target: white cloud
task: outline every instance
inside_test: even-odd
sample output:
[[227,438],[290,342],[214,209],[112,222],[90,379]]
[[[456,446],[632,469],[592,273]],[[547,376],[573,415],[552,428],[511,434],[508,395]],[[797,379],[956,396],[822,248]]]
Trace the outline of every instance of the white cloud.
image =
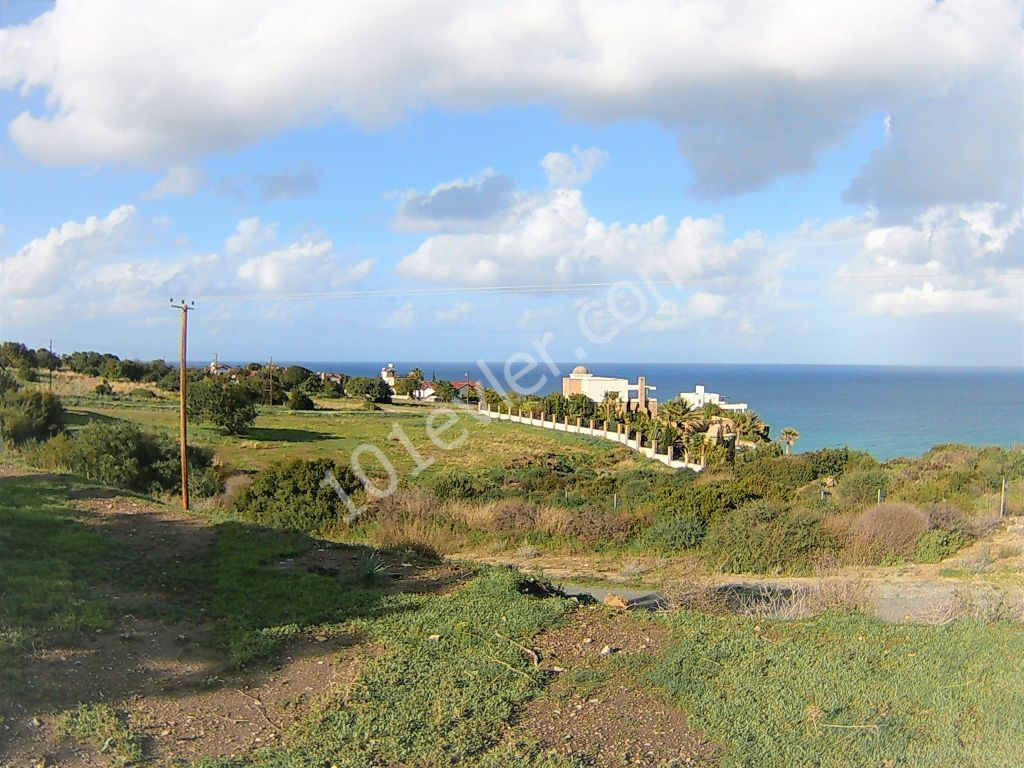
[[1019,267],[1024,261],[1024,210],[1009,210],[1001,204],[986,204],[970,207],[935,207],[916,217],[911,224],[872,228],[865,234],[860,249],[836,272],[836,294],[843,297],[851,297],[858,312],[870,315],[908,315],[987,311],[1022,312],[1023,270]]
[[1020,310],[1022,296],[995,296],[986,289],[964,289],[936,288],[931,282],[925,282],[919,287],[906,286],[902,290],[869,294],[859,304],[860,312],[867,315],[883,315],[900,316],[930,314],[950,314]]
[[91,216],[82,222],[70,221],[50,230],[44,237],[34,239],[25,245],[14,255],[0,262],[4,298],[37,296],[53,292],[56,287],[70,281],[74,276],[98,261],[121,249],[126,227],[135,216],[136,210],[132,205],[121,205],[103,218]]
[[807,172],[819,156],[874,114],[891,114],[891,138],[851,187],[850,196],[882,205],[931,204],[939,200],[998,199],[995,188],[1019,189],[1021,160],[1021,7],[1014,0],[930,2],[895,0],[855,3],[705,3],[641,2],[546,3],[342,4],[327,0],[292,5],[159,0],[142,3],[88,3],[71,0],[27,24],[0,30],[0,88],[44,91],[45,108],[20,113],[9,125],[10,137],[28,157],[50,164],[111,162],[150,165],[192,158],[210,150],[235,148],[296,126],[338,119],[376,128],[424,106],[478,110],[501,105],[543,104],[572,118],[596,122],[652,120],[674,132],[696,175],[695,191],[710,198],[754,189],[786,174]]
[[[219,275],[219,255],[191,253],[154,256],[148,255],[153,238],[159,238],[161,227],[158,222],[136,220],[134,207],[123,204],[102,218],[93,215],[82,222],[68,221],[41,237],[29,241],[12,256],[0,261],[0,292],[3,296],[2,315],[5,323],[25,323],[56,312],[77,318],[135,313],[147,307],[163,307],[170,296],[206,290]],[[145,241],[147,255],[140,254],[140,244]]]
[[642,323],[643,330],[654,332],[662,332],[681,329],[690,326],[695,322],[716,317],[721,314],[726,303],[725,297],[718,294],[698,292],[691,296],[686,303],[671,301],[660,302],[654,314]]
[[597,220],[586,210],[580,190],[557,189],[538,199],[507,223],[507,228],[498,232],[438,235],[427,239],[420,247],[397,265],[396,270],[401,276],[435,282],[489,286],[542,284],[550,285],[607,280],[648,270],[682,280],[728,277],[734,270],[749,271],[752,266],[747,262],[762,243],[757,232],[731,241],[724,240],[724,223],[719,219],[682,219],[673,230],[662,216],[637,225]]
[[205,175],[202,170],[191,165],[178,163],[171,166],[166,173],[144,196],[149,199],[156,199],[171,195],[184,196],[190,196],[195,194],[206,180]]
[[393,330],[401,330],[411,328],[414,324],[417,318],[417,314],[415,306],[412,302],[406,302],[394,310],[384,322],[382,327]]
[[352,266],[344,266],[334,251],[334,244],[329,240],[308,239],[275,249],[263,255],[249,258],[238,267],[237,274],[240,279],[254,286],[260,291],[270,293],[296,291],[311,291],[335,288],[363,279],[372,272],[375,262],[371,259],[362,261]]
[[438,311],[437,316],[438,320],[449,322],[468,315],[473,311],[474,305],[470,302],[463,301],[461,302],[455,302],[449,309]]
[[252,254],[268,243],[272,243],[276,238],[276,225],[272,224],[264,225],[258,217],[250,217],[239,220],[235,232],[226,240],[225,249],[228,254],[236,256]]
[[589,181],[595,170],[605,163],[608,157],[607,153],[597,148],[581,149],[574,145],[571,155],[560,152],[550,152],[540,162],[548,177],[551,185],[557,187],[575,188]]

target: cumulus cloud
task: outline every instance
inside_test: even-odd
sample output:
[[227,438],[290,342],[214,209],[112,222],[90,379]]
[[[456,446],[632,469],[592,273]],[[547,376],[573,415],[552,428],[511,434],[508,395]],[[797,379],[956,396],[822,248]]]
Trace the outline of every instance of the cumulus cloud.
[[916,217],[911,224],[871,228],[865,235],[857,253],[836,272],[836,286],[840,295],[853,297],[856,310],[864,314],[901,316],[927,314],[988,311],[1021,312],[1024,306],[1024,211],[990,203],[969,207],[935,207]]
[[2,277],[3,294],[8,300],[14,297],[30,297],[52,292],[56,286],[70,281],[73,276],[98,261],[122,249],[126,229],[137,211],[132,205],[121,205],[104,217],[90,216],[84,222],[69,221],[51,230],[43,237],[34,239],[19,249],[15,255],[0,262]]
[[404,196],[394,219],[394,227],[401,231],[432,232],[456,231],[468,229],[476,230],[500,224],[512,211],[521,196],[517,191],[514,182],[509,177],[495,173],[493,169],[487,169],[480,174],[469,179],[459,179],[439,185],[428,193],[411,192]]
[[571,154],[559,152],[550,152],[541,160],[541,165],[548,176],[550,184],[554,186],[572,188],[584,184],[590,180],[595,170],[605,163],[608,157],[607,153],[597,148],[582,149],[573,146]]
[[26,321],[56,311],[82,316],[130,313],[166,300],[169,295],[181,295],[183,288],[202,290],[217,273],[219,257],[215,254],[179,254],[172,257],[154,257],[140,254],[136,227],[144,228],[147,222],[135,222],[135,207],[123,204],[104,217],[92,216],[83,221],[69,221],[26,243],[14,255],[0,261],[0,291],[4,298],[2,311],[5,322]]
[[178,163],[171,166],[165,175],[149,190],[144,194],[147,199],[156,199],[168,196],[190,196],[195,194],[205,182],[206,178],[202,170],[191,165]]
[[725,297],[718,294],[702,292],[697,292],[692,295],[687,302],[664,301],[659,303],[653,315],[643,322],[642,326],[643,330],[655,332],[662,332],[681,329],[689,326],[695,322],[712,318],[721,314],[726,303]]
[[334,245],[331,241],[308,238],[245,260],[237,269],[237,275],[241,280],[263,292],[271,293],[295,291],[309,291],[336,288],[361,280],[371,273],[375,263],[373,259],[363,260],[352,266],[346,266],[334,251]]
[[[488,4],[340,4],[326,0],[295,5],[154,1],[143,3],[88,3],[71,0],[26,24],[0,30],[0,88],[43,91],[45,107],[21,112],[9,125],[10,136],[25,154],[43,163],[164,163],[243,145],[290,128],[339,118],[373,129],[427,105],[463,109],[528,104],[552,106],[571,118],[594,121],[653,120],[675,133],[695,172],[695,192],[711,198],[756,189],[785,174],[801,173],[870,115],[892,114],[892,138],[851,187],[850,196],[880,205],[907,199],[929,204],[963,198],[1012,183],[1020,176],[1021,8],[1014,0],[923,2],[810,3],[799,0],[766,4],[648,2]],[[967,101],[975,83],[996,83],[992,94]],[[931,171],[951,164],[934,191]],[[983,151],[962,153],[966,136]],[[992,151],[1006,162],[992,164]]]
[[487,286],[543,284],[550,285],[597,281],[650,272],[691,280],[726,276],[753,256],[763,240],[756,232],[727,242],[722,219],[683,219],[673,229],[663,216],[636,225],[602,221],[589,214],[579,190],[557,189],[539,198],[513,218],[502,231],[436,235],[427,239],[417,250],[400,261],[395,270],[402,276],[426,281]]
[[474,306],[471,302],[461,301],[463,302],[455,302],[450,308],[436,312],[438,320],[449,322],[468,315],[473,312]]
[[225,249],[228,254],[235,256],[250,254],[256,251],[266,244],[271,243],[276,239],[276,226],[272,224],[264,225],[258,217],[250,217],[239,220],[235,232],[226,240]]
[[257,183],[260,187],[262,199],[266,202],[283,199],[290,200],[315,194],[320,189],[321,179],[321,171],[315,168],[304,167],[298,169],[281,171],[276,173],[257,176]]
[[401,330],[411,328],[414,324],[417,318],[416,306],[411,302],[405,302],[391,313],[385,320],[383,324],[385,328],[393,330]]

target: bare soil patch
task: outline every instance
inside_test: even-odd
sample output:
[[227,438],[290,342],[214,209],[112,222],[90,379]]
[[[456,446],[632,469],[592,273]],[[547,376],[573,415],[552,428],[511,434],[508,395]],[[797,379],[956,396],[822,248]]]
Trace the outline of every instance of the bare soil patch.
[[[210,556],[215,527],[202,517],[188,515],[171,506],[100,491],[70,492],[73,512],[82,524],[100,527],[123,547],[114,583],[100,585],[116,611],[116,627],[36,649],[24,659],[25,694],[12,701],[0,693],[0,766],[11,768],[54,766],[77,768],[112,765],[111,756],[58,734],[62,713],[83,703],[108,703],[124,716],[130,730],[142,737],[147,764],[169,765],[202,757],[237,756],[279,740],[289,725],[318,702],[355,678],[362,663],[376,653],[374,647],[353,634],[313,634],[288,645],[276,659],[240,671],[227,664],[225,652],[213,638],[214,624],[205,618],[200,607],[182,613],[180,606],[203,605],[175,575]],[[385,552],[378,580],[382,592],[442,590],[465,579],[469,571],[454,564],[435,565]],[[344,579],[358,578],[367,549],[326,543],[303,556],[280,562],[280,568],[303,570]],[[136,615],[135,607],[161,600],[178,605],[168,616]],[[3,475],[30,474],[16,468],[0,465]]]
[[549,748],[577,756],[588,765],[603,768],[627,766],[706,766],[715,764],[715,745],[702,734],[689,726],[685,712],[660,699],[635,676],[644,656],[658,652],[665,643],[667,632],[662,626],[599,606],[582,607],[572,615],[569,625],[541,634],[533,646],[541,654],[541,666],[554,677],[545,695],[527,704],[515,722],[517,728]]

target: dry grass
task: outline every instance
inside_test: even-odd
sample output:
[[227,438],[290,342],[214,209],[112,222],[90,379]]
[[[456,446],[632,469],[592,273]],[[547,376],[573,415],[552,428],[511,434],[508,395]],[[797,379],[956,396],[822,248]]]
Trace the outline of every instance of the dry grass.
[[948,624],[961,619],[972,619],[986,622],[1003,621],[1024,621],[1024,599],[1019,595],[1011,596],[999,591],[980,592],[976,589],[958,587],[947,601],[922,617],[923,621],[934,624]]
[[881,564],[888,558],[907,556],[911,554],[918,538],[930,528],[928,514],[915,505],[901,502],[885,502],[872,506],[852,517],[843,516],[827,519],[825,525],[843,542],[846,558],[853,562],[867,564]]
[[567,531],[572,518],[572,513],[567,509],[560,507],[546,505],[540,507],[537,517],[536,526],[539,531],[555,537],[562,537]]

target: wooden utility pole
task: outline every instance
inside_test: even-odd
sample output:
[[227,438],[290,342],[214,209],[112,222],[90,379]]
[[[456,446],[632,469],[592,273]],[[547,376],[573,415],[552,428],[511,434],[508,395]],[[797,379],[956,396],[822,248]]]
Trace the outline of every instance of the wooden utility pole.
[[273,369],[274,371],[273,359],[274,358],[270,357],[268,371],[269,369],[269,374],[268,378],[269,382],[269,395],[268,406],[273,406]]
[[188,467],[187,460],[187,426],[186,413],[187,391],[187,320],[188,312],[194,309],[194,301],[189,304],[182,300],[180,304],[175,304],[172,297],[171,301],[172,307],[181,311],[180,354],[180,381],[179,385],[180,395],[180,452],[182,496],[182,508],[186,513],[189,509]]
[[1005,475],[1002,479],[1001,487],[1000,500],[1000,517],[1004,517],[1006,513],[1006,480]]

